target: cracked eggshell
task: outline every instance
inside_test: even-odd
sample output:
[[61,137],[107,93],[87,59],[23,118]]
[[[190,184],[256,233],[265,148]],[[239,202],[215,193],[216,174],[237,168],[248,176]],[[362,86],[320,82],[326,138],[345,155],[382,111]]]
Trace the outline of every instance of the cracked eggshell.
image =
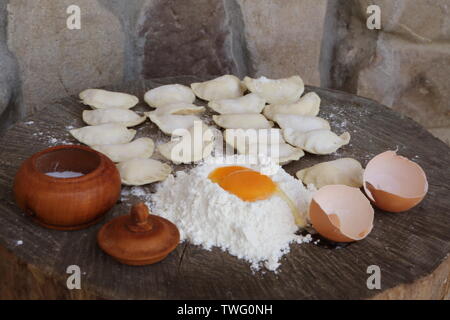
[[428,184],[425,172],[418,164],[404,157],[397,155],[395,151],[387,151],[374,157],[367,165],[363,175],[364,185],[364,189],[369,199],[379,208],[385,211],[398,213],[406,211],[412,208],[421,202],[428,191]]
[[351,242],[364,239],[371,231],[373,227],[374,211],[369,201],[359,189],[342,185],[328,185],[315,192],[311,201],[309,211],[309,218],[315,230],[324,237],[332,241],[339,242]]
[[118,92],[109,91],[101,89],[86,89],[79,94],[80,99],[81,99],[83,104],[88,105],[95,109],[112,108],[130,109],[136,105],[140,101],[136,96],[124,93]]

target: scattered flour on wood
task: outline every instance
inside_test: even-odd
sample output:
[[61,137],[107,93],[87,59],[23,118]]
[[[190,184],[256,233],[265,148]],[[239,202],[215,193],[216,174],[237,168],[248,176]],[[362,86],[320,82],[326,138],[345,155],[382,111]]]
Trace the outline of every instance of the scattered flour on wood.
[[[290,251],[290,244],[309,242],[313,239],[309,236],[296,235],[298,229],[288,205],[278,196],[274,194],[270,199],[253,202],[246,202],[225,191],[217,184],[208,179],[209,172],[225,164],[215,163],[215,157],[188,172],[178,171],[175,176],[171,175],[163,182],[158,185],[156,192],[147,204],[152,208],[152,213],[166,218],[176,224],[180,231],[182,241],[186,240],[195,245],[199,245],[208,251],[213,247],[218,247],[232,255],[250,262],[252,270],[258,270],[263,267],[275,272],[280,265],[279,261],[282,256]],[[270,163],[271,169],[267,170],[267,159],[264,163],[265,172],[272,171],[271,179],[296,203],[301,212],[306,212],[311,200],[313,190],[306,189],[301,182],[290,175],[277,165]],[[260,171],[263,167],[256,165],[242,165]],[[137,196],[141,191],[135,190]],[[243,156],[233,156],[236,159]]]
[[121,193],[121,202],[129,200],[130,196],[136,197],[142,201],[147,202],[151,200],[151,194],[142,187],[140,186],[136,186],[132,187],[123,187]]
[[47,131],[39,131],[41,132],[36,132],[31,135],[36,138],[38,141],[43,143],[47,145],[48,146],[65,145],[69,145],[75,143],[69,140],[69,136],[67,136],[67,139],[54,137],[53,134]]

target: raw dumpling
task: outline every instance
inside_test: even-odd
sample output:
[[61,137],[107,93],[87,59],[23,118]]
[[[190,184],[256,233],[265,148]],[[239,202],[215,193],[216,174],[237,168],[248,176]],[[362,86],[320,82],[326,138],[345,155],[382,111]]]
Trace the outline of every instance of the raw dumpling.
[[139,101],[137,97],[129,94],[109,91],[101,89],[86,89],[79,94],[79,96],[82,101],[82,103],[90,106],[95,109],[112,108],[116,108],[129,109],[135,106]]
[[135,140],[129,143],[124,144],[102,145],[96,145],[92,146],[93,149],[100,152],[104,154],[114,162],[120,162],[129,160],[135,158],[150,158],[154,151],[154,141],[150,138],[143,137]]
[[162,131],[166,134],[170,135],[177,129],[188,129],[193,126],[195,121],[201,121],[199,117],[192,115],[179,115],[163,114],[159,115],[152,112],[146,113],[152,122],[156,124],[159,128]]
[[264,109],[263,114],[270,120],[274,120],[274,116],[277,114],[295,114],[305,116],[316,116],[319,112],[321,99],[316,93],[312,92],[306,94],[298,101],[294,103],[290,104],[275,104],[267,105]]
[[189,115],[201,113],[205,111],[205,107],[199,106],[189,103],[184,103],[180,102],[182,103],[177,103],[165,105],[156,109],[153,111],[145,113],[146,115],[153,114],[162,115],[162,114],[185,115]]
[[169,85],[164,85],[150,90],[145,93],[144,98],[145,102],[152,107],[157,108],[170,104],[182,102],[192,104],[195,100],[195,95],[189,87],[183,85],[177,84],[173,84]]
[[327,185],[346,185],[352,187],[359,188],[363,186],[363,173],[364,171],[361,165],[357,160],[350,158],[343,158],[337,160],[320,163],[309,168],[304,169],[297,172],[296,175],[305,185],[312,184],[318,189]]
[[241,129],[228,129],[224,131],[225,141],[231,146],[237,150],[239,154],[260,155],[264,155],[273,159],[277,163],[281,165],[287,164],[291,161],[296,161],[305,155],[302,149],[293,147],[286,143],[284,140],[280,129],[261,129],[257,130],[249,129],[245,130]]
[[236,76],[230,75],[226,75],[207,81],[199,83],[192,83],[191,87],[197,97],[204,100],[209,101],[217,100],[230,99],[237,98],[242,96],[245,90],[240,81]]
[[167,159],[177,164],[182,163],[186,164],[200,161],[207,157],[211,154],[214,147],[214,136],[212,130],[205,125],[196,122],[194,126],[189,129],[185,134],[178,137],[167,143],[158,146],[158,151]]
[[228,129],[224,130],[224,136],[225,140],[228,144],[234,148],[236,148],[238,144],[251,144],[265,142],[269,144],[284,143],[285,141],[282,134],[281,129],[275,128],[271,128],[269,129]]
[[306,132],[299,131],[289,128],[283,130],[283,135],[286,141],[290,144],[300,148],[310,153],[324,155],[333,153],[341,147],[348,144],[350,140],[350,134],[346,132],[339,136],[329,130],[324,129],[314,130]]
[[273,127],[273,122],[267,120],[263,115],[259,114],[225,114],[223,115],[213,115],[213,121],[220,127],[227,129],[267,129]]
[[286,143],[274,144],[270,144],[268,145],[264,143],[253,143],[255,144],[243,145],[238,144],[236,149],[239,154],[258,155],[263,155],[271,158],[274,162],[279,164],[284,165],[292,161],[298,160],[304,156],[304,152],[301,148],[296,148]]
[[132,186],[136,186],[148,184],[159,181],[165,180],[172,170],[170,166],[156,160],[150,159],[143,159],[137,158],[121,162],[117,164],[117,168],[120,174],[121,178],[123,184]]
[[145,121],[147,116],[140,116],[136,113],[128,109],[112,108],[107,109],[84,110],[82,114],[83,121],[89,125],[96,125],[110,123],[117,123],[129,127],[135,126]]
[[226,99],[208,102],[208,106],[218,113],[223,114],[228,114],[251,113],[261,113],[265,105],[265,100],[256,94],[251,93],[239,98],[231,99]]
[[136,131],[132,129],[128,129],[126,126],[119,124],[100,124],[102,125],[90,126],[86,126],[81,128],[75,129],[70,130],[70,133],[79,141],[85,144],[90,146],[94,145],[115,144],[121,144],[130,142],[134,138]]
[[324,119],[318,117],[306,116],[295,115],[289,114],[276,114],[274,117],[274,121],[276,121],[279,126],[283,129],[291,128],[297,131],[307,132],[308,131],[320,129],[326,129],[330,130],[330,126],[329,122]]
[[278,164],[283,165],[290,163],[292,161],[296,161],[303,157],[305,154],[303,150],[299,148],[294,147],[286,143],[279,145],[278,157],[279,157],[278,161],[276,161]]
[[298,76],[294,76],[287,78],[274,80],[263,77],[257,79],[253,79],[249,77],[244,77],[244,82],[249,91],[256,93],[266,100],[267,103],[274,104],[288,104],[296,102],[300,98],[304,91],[304,84],[302,79]]

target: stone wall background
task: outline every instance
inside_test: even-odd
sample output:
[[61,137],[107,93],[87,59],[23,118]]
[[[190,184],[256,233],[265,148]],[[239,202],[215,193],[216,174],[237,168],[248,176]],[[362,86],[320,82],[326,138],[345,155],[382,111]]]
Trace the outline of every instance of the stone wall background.
[[[332,87],[374,99],[412,118],[427,128],[434,134],[450,144],[450,1],[446,0],[401,0],[397,1],[385,0],[349,0],[344,4],[340,1],[335,16],[339,33],[333,50],[334,56],[328,85]],[[366,9],[371,3],[381,6],[382,20],[382,30],[375,33],[366,28]]]
[[6,2],[0,2],[0,132],[4,130],[7,126],[21,118],[25,112],[25,107],[21,100],[21,85],[19,79],[18,65],[16,60],[9,50],[7,44],[7,19],[8,21],[6,6],[7,6]]
[[[0,0],[0,132],[21,117],[43,108],[47,104],[68,94],[76,94],[86,87],[98,87],[129,80],[184,74],[205,75],[217,75],[227,73],[256,76],[283,77],[299,73],[308,84],[342,90],[374,99],[416,120],[450,145],[450,0],[161,0]],[[380,5],[382,15],[382,30],[368,30],[366,26],[367,7],[372,4]],[[81,30],[68,30],[66,26],[67,7],[74,4],[81,8]]]

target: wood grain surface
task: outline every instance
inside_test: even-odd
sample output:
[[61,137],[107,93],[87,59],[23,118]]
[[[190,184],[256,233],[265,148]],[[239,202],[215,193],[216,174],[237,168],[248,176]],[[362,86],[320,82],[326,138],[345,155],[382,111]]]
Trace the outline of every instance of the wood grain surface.
[[[350,131],[352,138],[351,143],[332,155],[324,156],[309,155],[284,167],[290,173],[317,163],[342,157],[353,157],[365,165],[375,155],[387,150],[394,150],[420,164],[426,172],[429,182],[429,193],[422,203],[406,213],[392,214],[376,210],[375,223],[372,233],[364,240],[339,249],[331,249],[316,244],[292,245],[291,252],[283,257],[278,273],[266,272],[253,273],[247,263],[217,249],[207,251],[184,242],[161,263],[144,267],[133,267],[120,264],[102,252],[96,244],[96,233],[103,223],[128,212],[130,207],[138,198],[118,203],[100,223],[80,231],[58,231],[45,229],[35,224],[18,209],[13,200],[11,190],[13,179],[22,161],[46,147],[64,142],[77,143],[68,133],[68,127],[82,127],[81,112],[85,108],[76,97],[69,97],[51,105],[10,129],[0,140],[0,298],[66,298],[147,299],[353,299],[382,298],[448,298],[450,235],[450,192],[449,183],[450,149],[415,122],[371,100],[340,92],[309,87],[309,91],[316,91],[322,99],[320,116],[329,120],[334,132]],[[193,77],[177,77],[130,83],[108,88],[138,95],[141,100],[145,91],[153,87],[170,83],[189,83],[200,80]],[[68,275],[65,271],[69,265],[79,265],[82,271],[81,290],[68,290],[65,286]],[[368,276],[366,268],[374,264],[381,268],[381,290],[368,290],[366,283]],[[158,142],[168,140],[151,122],[147,121],[138,127],[137,137],[150,136]],[[149,110],[142,101],[136,110]],[[148,186],[146,190],[151,193],[154,187]]]

